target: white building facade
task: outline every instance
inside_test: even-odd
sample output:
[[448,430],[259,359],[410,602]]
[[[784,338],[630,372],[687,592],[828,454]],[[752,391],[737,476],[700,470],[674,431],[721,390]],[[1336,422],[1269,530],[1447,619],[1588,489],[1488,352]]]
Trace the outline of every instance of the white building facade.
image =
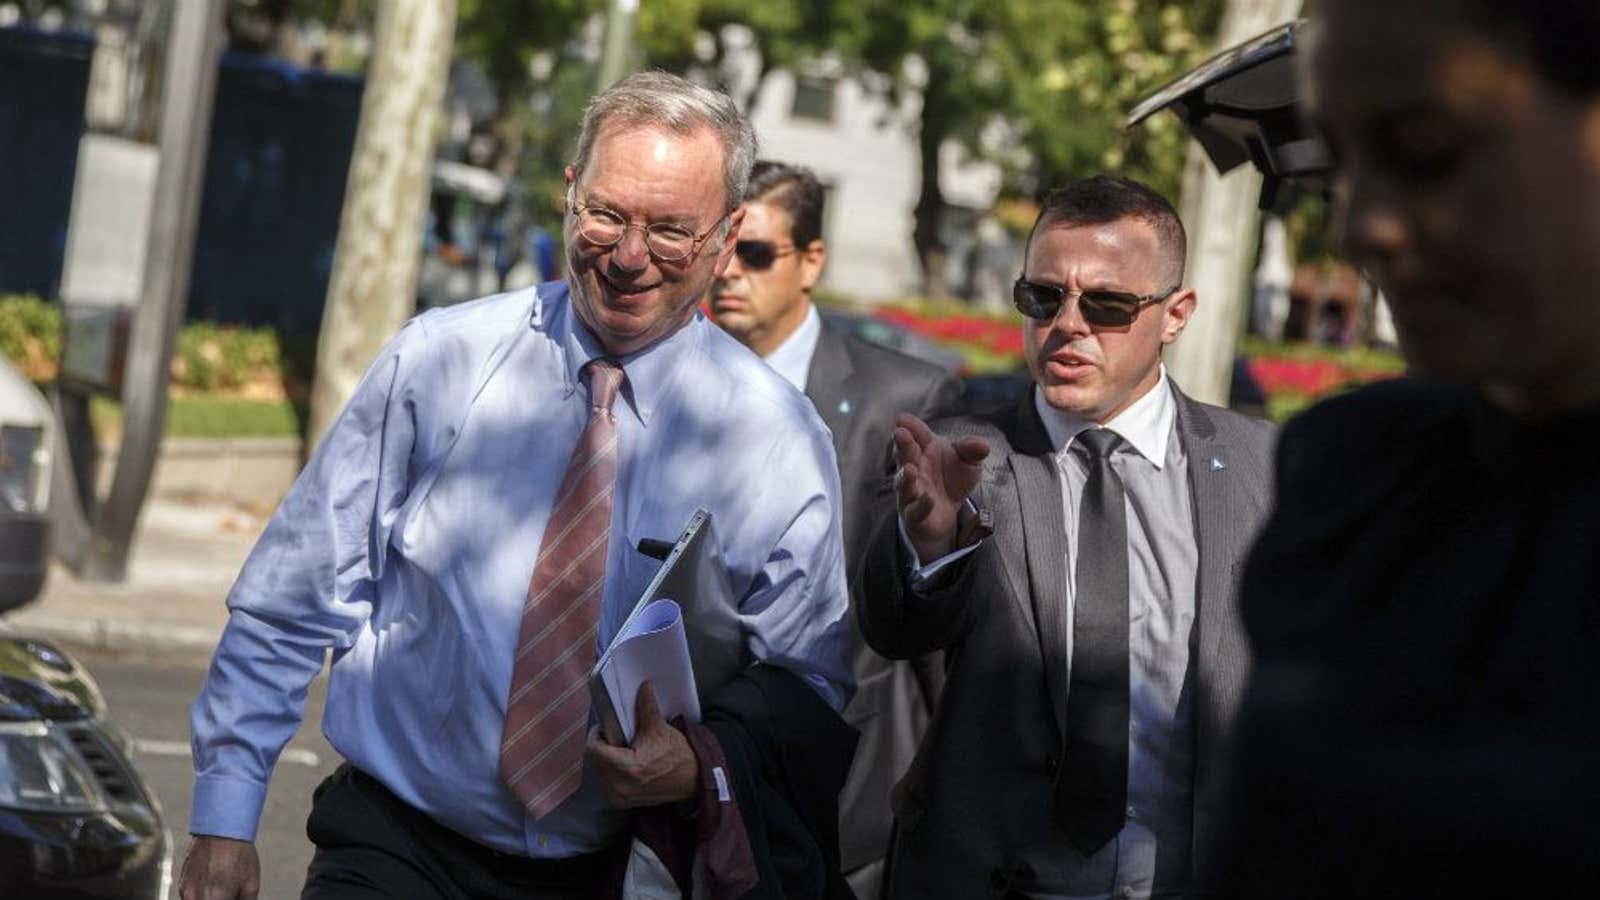
[[[921,291],[920,266],[912,237],[920,180],[920,157],[916,137],[916,109],[914,101],[899,109],[852,78],[800,76],[786,70],[769,73],[754,93],[749,114],[758,133],[761,158],[809,167],[828,188],[824,232],[830,254],[820,287],[870,303],[915,295]],[[960,241],[975,239],[971,228],[959,227],[992,206],[1000,186],[999,168],[982,162],[964,162],[962,149],[952,142],[941,151],[941,185],[949,210],[951,269],[964,273],[967,254]],[[959,293],[964,278],[956,277],[950,283]]]

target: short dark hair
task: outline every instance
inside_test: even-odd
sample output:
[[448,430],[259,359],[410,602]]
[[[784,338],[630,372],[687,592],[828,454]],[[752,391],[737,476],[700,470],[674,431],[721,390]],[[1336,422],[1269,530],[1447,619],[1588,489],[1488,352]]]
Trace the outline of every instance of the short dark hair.
[[758,160],[753,167],[745,194],[745,202],[761,201],[774,204],[786,212],[791,220],[791,239],[796,246],[803,249],[822,237],[822,223],[826,193],[821,183],[811,171],[803,167],[765,160]]
[[1085,226],[1103,225],[1130,218],[1146,223],[1155,231],[1159,244],[1168,258],[1166,268],[1170,278],[1165,287],[1180,287],[1183,279],[1187,248],[1186,232],[1177,212],[1166,198],[1146,185],[1128,178],[1100,174],[1071,182],[1048,192],[1041,201],[1041,210],[1030,234],[1029,246],[1041,227],[1048,225]]
[[1497,45],[1504,46],[1526,59],[1531,67],[1553,85],[1579,97],[1591,97],[1600,93],[1600,68],[1594,61],[1596,47],[1600,47],[1600,3],[1595,0],[1540,0],[1535,4],[1505,0],[1463,0],[1464,25]]

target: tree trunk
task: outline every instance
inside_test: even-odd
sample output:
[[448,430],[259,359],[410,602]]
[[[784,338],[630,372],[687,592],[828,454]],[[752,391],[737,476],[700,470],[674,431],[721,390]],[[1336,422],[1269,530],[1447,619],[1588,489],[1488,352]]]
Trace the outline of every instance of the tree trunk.
[[429,196],[436,124],[448,75],[455,21],[455,0],[389,0],[379,5],[374,53],[370,63],[319,341],[306,448],[308,457],[341,411],[371,360],[414,310],[424,216]]
[[[1170,374],[1189,395],[1204,402],[1227,405],[1234,357],[1250,285],[1249,270],[1258,235],[1261,176],[1252,166],[1243,166],[1224,177],[1217,174],[1198,145],[1191,141],[1183,177],[1181,214],[1190,235],[1186,279],[1198,294],[1198,306],[1181,339],[1169,349],[1165,361]],[[1302,0],[1228,0],[1219,29],[1218,48],[1232,46],[1294,18],[1299,12]]]
[[914,209],[913,241],[921,265],[924,296],[933,299],[946,299],[950,294],[946,277],[946,248],[942,238],[942,232],[946,205],[940,182],[940,149],[948,135],[943,109],[943,75],[930,65],[927,81],[923,89],[923,101],[919,119],[920,183],[918,200]]

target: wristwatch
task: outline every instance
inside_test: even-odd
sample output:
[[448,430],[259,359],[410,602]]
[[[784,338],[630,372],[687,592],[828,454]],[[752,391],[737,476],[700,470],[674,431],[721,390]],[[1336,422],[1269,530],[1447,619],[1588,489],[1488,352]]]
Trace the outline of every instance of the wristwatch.
[[989,537],[993,532],[993,522],[992,513],[986,508],[979,508],[969,496],[964,501],[958,513],[956,540],[952,552],[971,546]]

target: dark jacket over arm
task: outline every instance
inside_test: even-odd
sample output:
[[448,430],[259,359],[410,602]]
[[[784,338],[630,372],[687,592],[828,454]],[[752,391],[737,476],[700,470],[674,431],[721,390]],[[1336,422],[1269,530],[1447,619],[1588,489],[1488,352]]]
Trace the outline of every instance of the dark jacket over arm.
[[[837,799],[850,765],[858,736],[809,685],[787,670],[759,663],[739,675],[710,699],[691,743],[707,734],[714,739],[733,802],[732,811],[715,817],[725,827],[742,829],[758,882],[742,896],[746,900],[817,898],[848,900],[852,895],[840,872]],[[718,828],[679,819],[676,836],[666,839],[660,826],[669,809],[656,808],[648,842],[659,851],[666,841],[681,849],[700,841],[703,853],[733,844],[743,856],[737,835],[717,834]],[[674,852],[675,860],[668,863],[682,887],[687,883],[686,865],[691,855]],[[717,883],[714,865],[711,896],[726,896]],[[704,747],[695,746],[703,767],[709,762]],[[712,798],[702,793],[702,820]]]

